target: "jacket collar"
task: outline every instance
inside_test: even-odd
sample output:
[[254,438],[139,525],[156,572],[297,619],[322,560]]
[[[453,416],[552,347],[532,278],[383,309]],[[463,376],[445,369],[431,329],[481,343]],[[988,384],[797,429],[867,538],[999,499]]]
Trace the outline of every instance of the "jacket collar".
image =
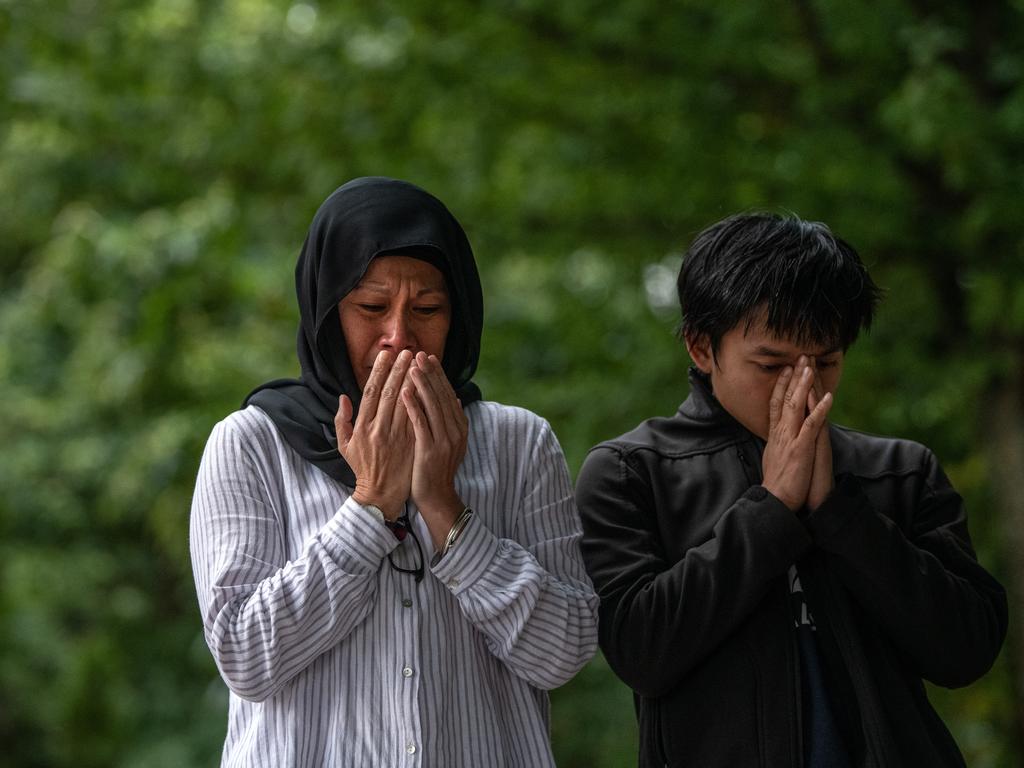
[[736,433],[763,445],[764,441],[749,431],[741,424],[724,408],[713,394],[710,377],[691,364],[688,370],[690,393],[678,409],[678,413],[685,418],[711,426],[720,426],[734,429]]
[[688,370],[688,378],[690,390],[689,395],[679,407],[678,412],[687,418],[703,422],[720,423],[726,423],[731,422],[738,425],[713,395],[710,377],[692,364]]

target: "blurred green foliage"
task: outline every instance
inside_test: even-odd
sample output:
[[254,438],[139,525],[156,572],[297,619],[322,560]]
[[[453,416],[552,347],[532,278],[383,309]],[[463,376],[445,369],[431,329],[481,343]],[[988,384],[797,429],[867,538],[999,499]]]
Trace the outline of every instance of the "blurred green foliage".
[[[836,419],[863,429],[917,438],[935,449],[972,509],[972,528],[982,560],[1009,582],[1013,574],[987,447],[986,401],[1021,377],[1024,358],[1024,259],[1019,212],[1024,201],[1024,7],[1019,0],[978,4],[886,0],[866,6],[826,0],[750,4],[646,1],[427,0],[315,3],[305,0],[0,0],[0,188],[7,190],[0,212],[0,439],[0,767],[216,765],[226,720],[226,694],[203,642],[187,551],[188,508],[199,456],[210,428],[262,380],[295,373],[292,268],[309,220],[323,197],[351,176],[378,174],[410,179],[439,195],[467,227],[483,274],[488,317],[478,380],[487,397],[532,408],[552,421],[575,472],[589,447],[651,415],[671,412],[685,395],[686,354],[674,337],[673,279],[682,249],[697,229],[735,210],[761,206],[823,220],[858,247],[889,295],[873,334],[852,350]],[[634,764],[635,737],[630,696],[599,658],[554,697],[553,737],[560,765],[608,768]],[[1009,645],[992,673],[964,692],[931,691],[973,767],[1020,764],[1021,692],[1013,682],[1024,655]],[[1013,642],[1023,644],[1016,610]]]

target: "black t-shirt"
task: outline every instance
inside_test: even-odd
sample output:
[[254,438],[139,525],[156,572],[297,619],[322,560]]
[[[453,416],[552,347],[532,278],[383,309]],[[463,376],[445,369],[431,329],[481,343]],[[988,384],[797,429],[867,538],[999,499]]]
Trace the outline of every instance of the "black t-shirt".
[[802,690],[803,740],[804,762],[806,768],[850,768],[850,759],[836,722],[826,687],[816,638],[814,621],[806,602],[797,569],[794,564],[789,571],[791,606],[799,645]]

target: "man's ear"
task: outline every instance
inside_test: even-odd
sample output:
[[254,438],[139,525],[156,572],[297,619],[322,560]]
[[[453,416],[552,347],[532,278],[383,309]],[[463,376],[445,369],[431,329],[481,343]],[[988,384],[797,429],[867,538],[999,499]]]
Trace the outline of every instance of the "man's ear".
[[699,370],[706,374],[710,374],[714,363],[714,358],[709,337],[705,334],[702,335],[690,336],[685,337],[685,342],[687,350],[692,360]]

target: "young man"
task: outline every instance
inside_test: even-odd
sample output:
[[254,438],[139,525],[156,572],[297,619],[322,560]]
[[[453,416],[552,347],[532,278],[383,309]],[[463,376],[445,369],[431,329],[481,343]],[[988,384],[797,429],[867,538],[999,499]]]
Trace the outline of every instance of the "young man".
[[692,360],[689,396],[673,417],[648,419],[631,432],[593,448],[578,478],[577,499],[584,521],[584,557],[601,599],[600,642],[611,667],[636,692],[641,766],[764,767],[963,766],[958,748],[927,700],[922,680],[949,687],[966,685],[986,673],[1000,649],[1007,623],[1006,593],[975,559],[961,500],[927,448],[906,440],[876,437],[829,424],[827,419],[841,376],[845,352],[872,319],[879,293],[855,251],[822,225],[763,213],[728,218],[699,234],[685,257],[678,281],[683,335]]

